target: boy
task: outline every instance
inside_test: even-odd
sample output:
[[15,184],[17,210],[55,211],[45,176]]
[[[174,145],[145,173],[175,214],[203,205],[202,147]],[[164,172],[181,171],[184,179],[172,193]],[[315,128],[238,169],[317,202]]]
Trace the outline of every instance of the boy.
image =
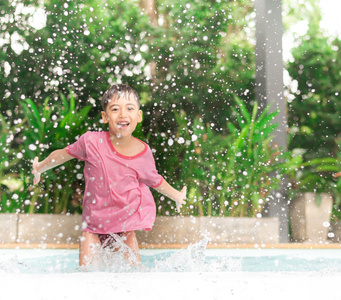
[[127,85],[120,84],[111,86],[104,94],[102,98],[102,121],[108,125],[108,132],[88,132],[81,136],[75,143],[64,148],[53,152],[44,160],[40,162],[35,158],[33,163],[34,185],[39,182],[41,173],[75,158],[85,161],[84,171],[85,183],[85,189],[83,202],[82,233],[80,245],[79,265],[84,266],[92,261],[96,248],[113,233],[120,235],[128,246],[136,253],[138,263],[140,258],[137,240],[134,231],[140,229],[151,230],[156,216],[156,209],[154,200],[148,186],[152,187],[161,193],[176,201],[178,210],[185,204],[186,192],[186,186],[180,192],[171,187],[157,172],[151,150],[147,144],[132,136],[137,124],[142,121],[142,113],[137,92]]

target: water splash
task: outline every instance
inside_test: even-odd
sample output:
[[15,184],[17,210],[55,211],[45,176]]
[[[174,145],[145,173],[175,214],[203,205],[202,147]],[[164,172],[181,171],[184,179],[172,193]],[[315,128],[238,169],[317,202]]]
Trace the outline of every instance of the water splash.
[[226,256],[218,258],[210,259],[206,258],[206,249],[209,239],[205,237],[197,243],[190,245],[188,248],[177,251],[169,256],[157,259],[154,266],[150,268],[150,271],[161,272],[214,272],[237,271],[241,271],[242,267],[242,263],[241,259],[230,258]]
[[[110,241],[106,240],[102,245],[97,247],[93,260],[85,267],[78,267],[78,251],[64,250],[18,250],[18,256],[9,251],[13,255],[0,255],[0,273],[70,273],[79,271],[94,272],[124,273],[131,272],[215,272],[240,271],[242,267],[242,259],[228,256],[218,257],[207,256],[207,248],[208,238],[206,237],[185,249],[177,250],[147,250],[148,255],[144,255],[142,250],[141,264],[139,263],[137,254],[124,243],[124,238],[117,235],[113,234]],[[20,257],[20,253],[26,253],[25,256]]]
[[209,239],[205,237],[205,238],[195,244],[191,245],[186,249],[180,250],[172,254],[168,257],[166,257],[161,260],[155,260],[155,266],[153,271],[172,272],[180,272],[201,271],[203,267],[205,259],[205,250]]
[[25,268],[27,267],[24,263],[19,260],[17,256],[15,256],[9,259],[4,262],[0,262],[0,274],[7,273],[21,273],[23,268]]
[[124,238],[116,234],[110,234],[108,238],[104,241],[102,245],[97,247],[95,250],[94,259],[85,267],[78,268],[83,271],[95,271],[118,272],[131,272],[139,270],[138,254],[129,247],[124,243]]
[[[211,272],[215,273],[222,272],[301,272],[309,273],[324,274],[341,273],[341,258],[339,250],[310,250],[258,249],[240,249],[236,250],[226,249],[206,249],[208,239],[205,238],[185,249],[179,250],[162,249],[141,250],[141,265],[137,263],[135,253],[128,248],[120,237],[116,237],[115,243],[111,244],[118,248],[112,249],[105,244],[99,248],[96,259],[88,268],[86,272],[125,273],[162,273],[173,272],[194,273]],[[0,249],[0,274],[58,274],[73,273],[81,271],[78,265],[78,250],[44,249]]]
[[212,259],[207,259],[206,254],[206,249],[209,238],[205,237],[197,243],[191,244],[188,248],[175,251],[165,251],[163,254],[155,255],[150,259],[142,259],[141,265],[138,261],[136,253],[125,244],[123,238],[118,235],[113,234],[111,239],[106,240],[101,247],[96,250],[95,258],[93,262],[86,267],[86,271],[122,272],[202,272],[241,271],[241,259],[235,259],[228,257],[223,257]]

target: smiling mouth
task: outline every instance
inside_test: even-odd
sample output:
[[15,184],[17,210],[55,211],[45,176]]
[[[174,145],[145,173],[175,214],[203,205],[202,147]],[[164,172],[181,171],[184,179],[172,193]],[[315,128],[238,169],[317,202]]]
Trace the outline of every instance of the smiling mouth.
[[118,124],[117,122],[117,126],[120,130],[120,128],[125,128],[129,126],[131,124],[128,122],[119,122]]

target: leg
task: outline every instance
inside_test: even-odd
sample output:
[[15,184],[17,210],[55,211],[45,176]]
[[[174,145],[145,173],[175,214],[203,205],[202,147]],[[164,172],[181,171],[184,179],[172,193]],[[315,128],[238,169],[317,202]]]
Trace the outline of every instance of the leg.
[[[121,236],[123,239],[125,244],[135,252],[137,256],[137,262],[139,265],[141,261],[139,248],[137,239],[134,231],[129,231],[131,232],[125,232],[121,234]],[[129,261],[129,253],[127,253],[125,258]]]
[[95,234],[83,231],[81,237],[80,243],[79,258],[79,265],[81,266],[85,266],[89,263],[92,262],[93,256],[96,249],[96,247],[100,247],[101,243],[97,234]]

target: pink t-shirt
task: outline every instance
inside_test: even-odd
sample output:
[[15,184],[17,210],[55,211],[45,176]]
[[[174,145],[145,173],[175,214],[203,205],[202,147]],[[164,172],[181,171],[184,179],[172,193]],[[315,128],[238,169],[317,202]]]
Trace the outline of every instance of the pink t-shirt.
[[121,154],[116,151],[110,139],[108,132],[87,132],[78,139],[74,144],[70,145],[66,148],[69,154],[85,162],[84,170],[85,182],[85,189],[83,201],[83,230],[93,233],[105,234],[136,230],[140,229],[151,230],[155,220],[156,212],[155,202],[148,186],[155,188],[162,184],[163,178],[156,170],[155,163],[150,147],[141,141],[145,147],[142,152],[134,156],[129,157]]

